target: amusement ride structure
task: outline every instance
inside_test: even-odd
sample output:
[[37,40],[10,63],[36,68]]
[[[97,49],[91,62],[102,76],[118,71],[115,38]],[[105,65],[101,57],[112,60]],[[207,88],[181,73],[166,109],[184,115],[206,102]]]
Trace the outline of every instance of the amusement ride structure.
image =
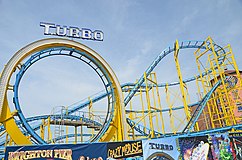
[[[65,143],[100,142],[134,140],[141,139],[165,137],[181,137],[205,135],[213,133],[236,132],[242,129],[242,86],[241,75],[232,52],[230,45],[223,47],[218,45],[209,37],[204,41],[188,41],[178,42],[162,51],[150,65],[141,77],[135,82],[120,84],[114,72],[105,60],[97,53],[91,49],[77,42],[71,40],[55,38],[45,39],[34,42],[28,45],[17,52],[13,56],[5,66],[1,73],[0,86],[0,121],[2,124],[0,127],[0,144],[4,150],[4,146],[15,145],[46,144]],[[49,115],[38,115],[31,117],[25,117],[19,99],[19,84],[26,71],[33,65],[39,61],[52,56],[65,56],[77,59],[84,63],[94,70],[103,83],[104,89],[97,94],[79,102],[71,106],[62,106],[58,108]],[[159,64],[166,62],[169,56],[173,61],[176,71],[170,75],[175,76],[178,80],[171,82],[164,82],[163,78],[157,76],[157,72],[161,73],[167,68],[159,68]],[[183,67],[180,60],[181,52],[189,51],[186,56],[193,57],[195,66],[190,68],[195,74],[188,77],[184,76]],[[101,106],[96,104],[103,100],[107,101]],[[11,110],[9,106],[10,102],[16,108]],[[11,92],[14,96],[9,98]],[[12,97],[13,101],[9,101]]]

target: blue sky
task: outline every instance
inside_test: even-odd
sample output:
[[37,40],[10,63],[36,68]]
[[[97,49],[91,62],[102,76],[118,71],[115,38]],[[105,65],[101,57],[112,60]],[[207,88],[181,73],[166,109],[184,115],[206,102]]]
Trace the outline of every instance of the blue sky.
[[[242,71],[242,54],[240,49],[242,45],[242,0],[216,0],[212,1],[208,0],[198,1],[185,0],[165,1],[153,0],[149,1],[133,0],[106,0],[98,1],[92,0],[86,1],[68,0],[50,1],[46,0],[36,1],[27,0],[23,1],[11,0],[12,1],[0,0],[0,24],[1,28],[0,33],[0,71],[14,53],[26,45],[37,40],[51,37],[43,34],[43,28],[39,26],[40,22],[46,22],[69,26],[75,26],[81,28],[88,28],[92,30],[102,30],[104,33],[104,41],[100,42],[77,39],[75,40],[86,45],[98,52],[112,67],[121,83],[129,82],[133,82],[140,77],[145,70],[160,52],[168,46],[173,44],[177,38],[179,41],[186,40],[205,40],[207,36],[211,36],[215,42],[223,46],[231,44],[236,59],[239,67]],[[103,88],[98,85],[86,85],[86,81],[96,75],[89,74],[88,69],[84,69],[83,65],[75,64],[70,60],[61,59],[57,60],[52,59],[39,64],[31,70],[22,83],[22,103],[27,106],[46,107],[71,104],[84,98]],[[165,80],[169,79],[170,73],[164,68],[162,68],[162,73]],[[184,55],[183,61],[190,59]],[[86,76],[85,82],[81,83],[78,79],[84,80]],[[33,109],[34,114],[38,113],[37,109]],[[79,86],[83,90],[76,90]],[[54,90],[53,93],[50,88]],[[58,94],[58,96],[52,96]]]

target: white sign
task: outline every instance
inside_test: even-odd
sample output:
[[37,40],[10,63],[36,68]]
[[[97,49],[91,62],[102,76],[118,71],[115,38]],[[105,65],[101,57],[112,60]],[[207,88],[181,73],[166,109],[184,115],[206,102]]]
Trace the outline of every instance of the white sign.
[[166,138],[163,138],[147,140],[142,140],[143,154],[143,158],[146,160],[151,160],[155,159],[159,157],[164,157],[168,159],[172,159],[177,160],[179,156],[180,153],[178,152],[176,144],[176,138],[170,137]]
[[52,35],[68,37],[73,38],[77,38],[91,40],[99,41],[103,41],[104,37],[104,35],[102,31],[98,30],[93,31],[89,29],[84,28],[72,27],[70,25],[70,27],[58,25],[52,23],[48,23],[42,22],[40,24],[41,27],[44,27],[44,34],[47,35]]

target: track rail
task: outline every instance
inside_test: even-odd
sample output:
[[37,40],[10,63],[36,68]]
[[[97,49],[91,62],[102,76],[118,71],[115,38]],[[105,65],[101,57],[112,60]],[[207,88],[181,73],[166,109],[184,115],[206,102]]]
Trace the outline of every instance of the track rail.
[[[42,144],[46,143],[39,135],[35,133],[35,129],[38,129],[38,126],[32,127],[27,123],[35,120],[46,119],[48,115],[26,118],[24,116],[21,110],[18,100],[18,86],[21,79],[27,69],[36,62],[41,59],[51,56],[69,56],[79,59],[94,69],[102,81],[106,89],[90,99],[75,104],[68,108],[68,115],[64,118],[69,119],[78,120],[75,118],[81,118],[70,115],[89,105],[91,102],[94,103],[108,96],[109,103],[108,114],[100,132],[99,131],[91,141],[107,141],[111,140],[113,134],[119,138],[116,140],[125,140],[127,137],[126,133],[125,120],[129,125],[143,136],[149,137],[153,134],[156,137],[170,136],[170,134],[163,134],[145,127],[126,117],[125,114],[130,112],[139,113],[139,111],[131,110],[125,110],[125,108],[133,97],[140,87],[145,87],[144,82],[145,80],[163,59],[170,54],[176,51],[175,45],[167,48],[159,54],[156,58],[150,65],[145,72],[140,78],[137,83],[125,83],[120,87],[118,80],[111,68],[96,52],[81,44],[70,40],[54,38],[34,42],[18,51],[9,61],[1,74],[0,85],[0,113],[1,117],[0,122],[3,123],[8,133],[12,138],[16,144],[30,144],[32,142],[26,138],[17,125],[22,123],[26,130],[37,143]],[[208,101],[217,88],[221,85],[221,80],[212,87],[212,88],[203,98],[201,101],[188,105],[188,107],[197,106],[195,111],[180,135],[182,136],[191,134],[198,135],[205,132],[193,133],[192,130],[196,122],[201,114]],[[205,50],[212,45],[215,47],[209,51],[215,52],[219,57],[217,65],[221,65],[225,59],[225,50],[221,47],[213,42],[209,41],[184,41],[179,44],[179,49],[187,49],[189,48]],[[15,122],[12,114],[8,106],[7,93],[10,79],[16,68],[20,68],[16,78],[16,82],[14,86],[14,101],[20,121]],[[208,70],[200,74],[188,78],[178,82],[164,83],[158,84],[158,87],[173,86],[178,85],[181,83],[187,83],[203,77],[211,73],[213,70]],[[171,109],[161,109],[163,110],[143,111],[143,113],[156,112],[166,112]],[[226,82],[231,89],[235,84],[227,78],[225,84]],[[215,129],[209,131],[225,131],[229,129],[229,127],[223,129]],[[170,110],[176,110],[183,109],[184,105],[178,107],[174,107]],[[242,125],[237,125],[235,126],[230,126],[230,128],[240,129]],[[128,95],[123,100],[122,92],[128,92]],[[0,131],[4,131],[2,127],[0,127]],[[83,56],[89,60],[82,59]],[[96,122],[92,121],[98,125],[102,125]],[[23,60],[26,60],[24,64],[22,64]],[[111,95],[113,99],[109,99]],[[86,121],[90,121],[87,118]]]
[[[116,133],[119,140],[126,139],[126,132],[124,132],[125,129],[123,121],[124,114],[122,92],[118,81],[116,76],[111,68],[103,58],[94,51],[87,47],[77,42],[65,39],[55,38],[50,38],[37,41],[30,44],[18,51],[9,61],[3,71],[1,76],[0,83],[0,109],[1,121],[4,125],[7,131],[12,138],[16,144],[30,144],[31,142],[21,132],[14,121],[7,103],[7,92],[9,84],[10,79],[13,73],[23,60],[29,57],[31,58],[26,62],[33,62],[34,59],[38,57],[38,52],[40,56],[42,50],[43,51],[47,50],[50,48],[58,48],[63,47],[72,49],[79,53],[85,53],[87,58],[92,62],[97,65],[109,81],[110,89],[113,90],[113,99],[112,101],[113,105],[109,109],[105,124],[99,133],[94,137],[93,141],[104,140],[102,141],[107,141],[111,139],[109,132]],[[21,109],[17,106],[18,115],[25,128],[29,133],[38,143],[42,144],[46,143],[35,133],[31,127],[26,121]],[[112,122],[115,122],[115,126],[108,125]],[[16,100],[18,98],[15,94]],[[71,54],[71,52],[68,53]],[[11,128],[8,127],[11,126]]]
[[[144,83],[145,79],[144,75],[145,76],[148,77],[155,68],[161,61],[163,59],[168,55],[171,53],[173,53],[175,50],[175,46],[171,47],[169,47],[160,53],[157,57],[151,64],[145,72],[145,74],[143,74],[133,88],[125,98],[124,101],[125,106],[126,106],[138,90],[139,87]],[[210,45],[210,43],[205,41],[184,41],[180,43],[179,48],[180,49],[186,49],[191,48],[198,49],[198,48],[202,49],[206,49],[206,47],[202,45],[204,45],[204,43],[209,43],[206,45]],[[210,73],[212,71],[207,71],[209,72],[205,72],[200,75],[194,76],[183,80],[184,84],[185,83],[196,80],[196,79],[204,76]],[[214,43],[213,45],[215,46],[215,52],[217,53],[222,52],[220,53],[225,53],[224,49],[218,45]],[[160,84],[160,87],[165,87],[165,85],[171,86],[181,84],[178,82],[172,82],[170,83],[166,83]],[[224,57],[218,60],[220,64],[224,61],[225,57]]]

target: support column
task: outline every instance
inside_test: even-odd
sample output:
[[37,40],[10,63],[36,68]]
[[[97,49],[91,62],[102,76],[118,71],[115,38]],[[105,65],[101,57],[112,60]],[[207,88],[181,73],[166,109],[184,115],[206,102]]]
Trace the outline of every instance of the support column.
[[182,96],[183,103],[186,116],[187,121],[189,121],[191,117],[189,108],[188,107],[187,100],[187,96],[184,88],[185,86],[185,84],[183,82],[182,73],[181,75],[180,65],[178,60],[179,46],[178,40],[176,40],[174,48],[174,58],[175,62],[178,75],[180,86],[180,88]]

